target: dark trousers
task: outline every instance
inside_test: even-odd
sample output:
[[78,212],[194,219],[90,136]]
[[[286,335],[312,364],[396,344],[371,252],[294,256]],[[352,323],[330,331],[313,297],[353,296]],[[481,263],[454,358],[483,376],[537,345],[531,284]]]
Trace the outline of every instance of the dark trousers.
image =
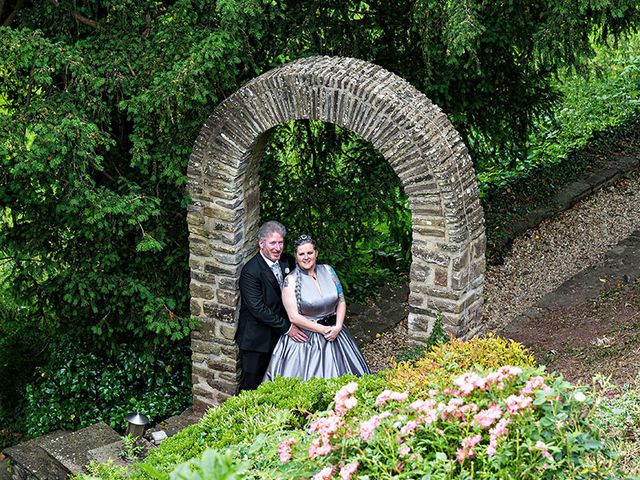
[[247,390],[254,390],[259,386],[263,379],[271,358],[271,352],[265,352],[249,351],[240,349],[240,356],[242,372],[240,382],[240,391]]

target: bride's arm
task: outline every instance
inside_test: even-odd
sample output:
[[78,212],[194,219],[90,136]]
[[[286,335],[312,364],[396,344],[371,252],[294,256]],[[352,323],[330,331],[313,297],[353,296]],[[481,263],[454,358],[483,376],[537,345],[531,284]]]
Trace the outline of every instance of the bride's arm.
[[298,327],[325,335],[324,334],[328,331],[329,327],[321,325],[304,317],[298,313],[298,308],[295,293],[295,280],[291,274],[285,278],[283,285],[282,296],[283,304],[287,312],[290,322]]
[[336,309],[336,325],[330,328],[332,329],[324,335],[327,341],[331,341],[335,340],[343,327],[344,321],[346,314],[346,304],[342,287],[337,275],[332,267],[326,264],[326,267],[332,278],[336,287],[338,294],[338,303]]

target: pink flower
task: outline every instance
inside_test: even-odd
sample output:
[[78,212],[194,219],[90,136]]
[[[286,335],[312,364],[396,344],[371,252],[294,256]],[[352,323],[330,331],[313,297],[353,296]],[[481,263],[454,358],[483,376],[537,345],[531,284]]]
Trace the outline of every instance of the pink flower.
[[326,455],[331,452],[333,448],[326,438],[315,438],[309,447],[308,452],[309,458],[314,458],[318,456],[322,456]]
[[340,394],[347,396],[345,395],[353,395],[358,389],[358,384],[355,382],[350,382],[342,387],[337,393],[337,395]]
[[510,418],[503,418],[489,431],[491,436],[499,437],[503,437],[507,436],[508,432],[507,426],[510,422]]
[[414,420],[411,420],[405,425],[400,429],[400,434],[403,436],[409,435],[413,435],[414,431],[417,427],[418,426],[418,422]]
[[474,418],[475,422],[479,424],[481,427],[486,428],[490,427],[495,421],[501,418],[503,413],[499,406],[494,404],[488,408],[477,413]]
[[474,389],[479,388],[485,388],[485,379],[475,373],[471,372],[465,372],[460,376],[453,380],[454,385],[458,386],[460,393],[464,396],[469,395]]
[[464,400],[458,397],[454,397],[449,400],[448,404],[444,405],[442,403],[438,405],[438,409],[442,411],[442,415],[441,416],[442,420],[446,420],[449,417],[460,419],[465,415],[459,408],[464,404]]
[[409,447],[405,445],[399,449],[398,454],[401,458],[406,456],[409,455],[410,451],[411,451]]
[[544,391],[550,390],[550,387],[546,385],[543,377],[538,375],[530,378],[522,389],[520,394],[532,395],[536,389],[541,389]]
[[351,477],[355,472],[359,466],[359,461],[355,461],[343,466],[340,471],[340,476],[341,480],[350,480]]
[[496,453],[498,444],[500,438],[506,437],[508,433],[507,425],[510,423],[510,419],[503,417],[498,422],[495,427],[494,427],[489,430],[490,438],[489,447],[488,445],[487,452],[488,456],[492,456]]
[[530,451],[537,450],[541,453],[541,455],[548,459],[548,460],[553,462],[554,460],[553,456],[551,454],[548,450],[548,448],[545,443],[540,440],[538,440],[535,445],[534,447],[530,447],[529,449]]
[[387,401],[392,400],[396,401],[401,402],[405,401],[408,397],[408,393],[404,392],[396,392],[389,390],[385,390],[380,393],[376,399],[375,406],[379,407],[386,403]]
[[430,399],[425,401],[419,400],[412,402],[409,406],[410,409],[415,411],[419,413],[421,422],[429,425],[433,423],[437,420],[438,416],[438,411],[437,406],[435,400]]
[[321,417],[316,419],[311,423],[310,428],[310,433],[318,433],[322,436],[328,437],[335,433],[338,429],[344,425],[343,419],[330,413],[327,417]]
[[460,393],[460,391],[456,389],[446,388],[443,390],[443,394],[445,395],[458,396]]
[[460,406],[459,410],[461,414],[473,413],[478,412],[479,408],[474,402]]
[[344,386],[336,393],[335,398],[335,404],[334,411],[339,415],[343,415],[347,411],[353,408],[357,405],[358,401],[353,395],[358,388],[358,384],[355,382],[351,382]]
[[290,438],[282,442],[282,443],[278,448],[279,453],[279,458],[281,462],[286,463],[290,461],[291,457],[291,445],[295,442],[295,438]]
[[328,466],[321,470],[312,477],[311,476],[311,480],[327,480],[331,477],[335,467],[333,466]]
[[415,411],[420,412],[427,412],[435,409],[436,405],[435,400],[416,400],[409,405],[409,408]]
[[498,372],[506,376],[507,377],[513,377],[521,374],[523,370],[519,367],[515,366],[503,366],[498,368]]
[[532,402],[532,398],[528,396],[524,395],[511,395],[505,400],[508,412],[512,414],[517,414],[518,411],[530,406]]
[[360,422],[360,435],[363,440],[368,442],[370,439],[372,434],[375,429],[380,423],[380,418],[375,415],[368,420]]
[[474,449],[477,444],[483,439],[480,434],[471,437],[467,437],[462,440],[461,445],[462,448],[457,449],[457,460],[461,463],[467,458],[472,458],[475,456]]

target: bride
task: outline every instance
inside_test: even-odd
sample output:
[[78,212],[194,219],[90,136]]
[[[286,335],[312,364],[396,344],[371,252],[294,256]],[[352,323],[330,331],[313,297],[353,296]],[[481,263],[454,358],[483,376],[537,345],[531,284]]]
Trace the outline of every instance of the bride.
[[276,376],[300,377],[303,381],[313,377],[334,378],[349,373],[360,376],[371,372],[353,338],[344,325],[346,305],[342,288],[335,271],[328,265],[316,265],[317,250],[315,241],[309,235],[302,235],[294,242],[296,265],[294,271],[285,278],[283,285],[283,303],[291,323],[304,330],[309,337],[308,341],[303,343],[292,341],[286,334],[281,336],[274,350],[264,380],[273,380]]

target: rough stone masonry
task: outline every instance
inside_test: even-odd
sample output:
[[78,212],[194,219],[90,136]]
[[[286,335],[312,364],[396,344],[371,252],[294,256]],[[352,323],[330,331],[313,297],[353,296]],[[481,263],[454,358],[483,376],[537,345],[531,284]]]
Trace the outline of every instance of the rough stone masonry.
[[187,210],[190,236],[191,312],[201,323],[201,327],[192,333],[192,372],[194,408],[200,410],[215,405],[237,392],[239,373],[237,348],[233,340],[237,323],[239,274],[244,261],[257,250],[256,237],[260,219],[258,169],[261,155],[271,129],[280,123],[293,120],[310,119],[332,123],[352,131],[369,141],[383,154],[398,176],[409,199],[413,225],[412,264],[410,274],[409,335],[416,344],[428,336],[437,315],[441,313],[446,329],[460,337],[479,323],[485,267],[485,241],[483,215],[471,159],[464,144],[444,113],[426,97],[401,78],[376,65],[358,59],[335,57],[309,57],[292,62],[255,78],[216,107],[197,138],[188,166],[189,187],[192,203]]

